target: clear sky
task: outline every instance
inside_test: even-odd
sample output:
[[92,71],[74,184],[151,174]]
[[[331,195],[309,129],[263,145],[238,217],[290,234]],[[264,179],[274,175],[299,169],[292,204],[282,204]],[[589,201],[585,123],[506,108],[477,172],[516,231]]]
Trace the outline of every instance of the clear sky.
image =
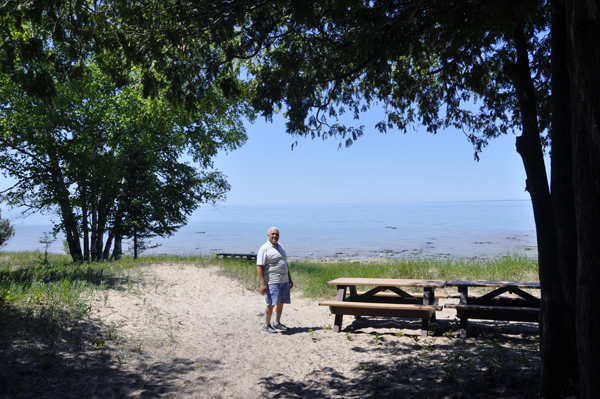
[[405,134],[394,129],[382,135],[374,127],[377,118],[365,118],[351,123],[365,126],[365,135],[357,140],[351,147],[338,149],[338,142],[334,137],[324,141],[322,139],[298,138],[298,145],[291,151],[291,145],[297,139],[285,133],[284,117],[278,117],[272,124],[260,119],[253,124],[247,123],[248,141],[242,148],[228,154],[222,153],[216,158],[215,167],[227,175],[232,188],[224,205],[232,205],[385,203],[439,201],[502,200],[530,199],[525,189],[525,173],[521,159],[515,149],[515,135],[511,134],[492,140],[480,155],[480,162],[475,161],[473,148],[461,130],[446,130],[434,135],[423,129],[409,131]]

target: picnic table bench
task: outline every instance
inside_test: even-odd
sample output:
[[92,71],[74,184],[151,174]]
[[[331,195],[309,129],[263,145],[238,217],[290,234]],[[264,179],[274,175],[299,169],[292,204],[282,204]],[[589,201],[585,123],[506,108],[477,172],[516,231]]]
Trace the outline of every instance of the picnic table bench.
[[[468,319],[477,319],[534,322],[538,322],[539,318],[540,298],[530,294],[522,289],[540,289],[540,282],[531,282],[496,280],[450,280],[446,282],[446,287],[457,287],[460,295],[459,304],[445,304],[445,308],[456,309],[460,322],[460,337],[463,339],[467,337],[467,330]],[[469,295],[469,288],[489,288],[493,290],[482,295]],[[502,296],[507,292],[514,296]]]
[[[357,317],[366,316],[416,318],[422,320],[421,336],[426,337],[428,333],[428,323],[435,320],[435,312],[443,310],[443,306],[437,305],[435,294],[435,288],[444,288],[445,280],[386,279],[374,278],[337,278],[326,283],[330,285],[336,285],[338,292],[336,300],[330,300],[319,303],[320,306],[328,306],[331,313],[335,315],[333,332],[341,332],[343,315],[352,315]],[[423,288],[421,295],[408,293],[400,288],[410,287]],[[357,290],[357,286],[371,286],[375,288],[365,292]]]
[[251,253],[215,253],[216,257],[229,258],[236,258],[252,260],[256,260],[257,258],[257,254]]

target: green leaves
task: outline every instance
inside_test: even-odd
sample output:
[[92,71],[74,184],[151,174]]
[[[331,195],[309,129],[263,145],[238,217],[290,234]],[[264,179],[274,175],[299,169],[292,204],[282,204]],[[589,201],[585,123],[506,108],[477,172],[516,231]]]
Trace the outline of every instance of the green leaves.
[[[246,139],[241,117],[252,114],[242,103],[244,91],[232,74],[225,74],[212,84],[207,84],[188,106],[172,99],[173,91],[164,71],[151,72],[142,68],[130,68],[126,74],[105,73],[105,67],[112,61],[122,69],[121,55],[82,53],[73,58],[63,45],[54,47],[44,41],[31,73],[42,73],[50,79],[48,86],[55,92],[51,95],[40,95],[40,91],[31,91],[29,82],[22,81],[10,73],[0,74],[0,162],[5,174],[16,179],[18,183],[6,193],[4,200],[12,205],[25,206],[34,211],[52,211],[58,206],[60,216],[55,228],[65,231],[71,255],[76,260],[101,257],[104,234],[111,231],[111,224],[123,217],[137,231],[145,230],[147,234],[168,235],[185,223],[190,213],[201,203],[223,200],[229,187],[222,175],[212,170],[212,159],[219,150],[230,151],[242,145]],[[123,182],[128,182],[125,164],[134,145],[141,146],[148,161],[143,172],[147,175],[135,177],[145,186],[141,196],[130,198],[131,209],[141,214],[137,219],[115,213]],[[51,67],[36,69],[40,61],[78,62],[69,67],[69,79]],[[205,173],[179,160],[186,155],[190,156]],[[78,238],[83,236],[83,254]],[[32,18],[26,23],[37,28]],[[223,93],[223,87],[229,92],[226,97]]]

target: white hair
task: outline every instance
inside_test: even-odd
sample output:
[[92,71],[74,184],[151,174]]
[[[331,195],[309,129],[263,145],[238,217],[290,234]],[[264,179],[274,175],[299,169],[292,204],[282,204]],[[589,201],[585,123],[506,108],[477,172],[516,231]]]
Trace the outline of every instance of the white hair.
[[276,227],[271,227],[268,231],[268,235],[271,231],[272,230],[274,229],[278,231],[280,230]]

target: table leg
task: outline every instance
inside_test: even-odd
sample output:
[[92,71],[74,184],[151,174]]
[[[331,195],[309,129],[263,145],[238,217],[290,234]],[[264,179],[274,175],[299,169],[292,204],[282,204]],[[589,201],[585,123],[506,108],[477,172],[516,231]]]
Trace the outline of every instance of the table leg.
[[343,315],[335,315],[334,321],[333,332],[335,332],[339,333],[341,330]]
[[[334,322],[333,331],[336,332],[340,332],[342,327],[343,315],[339,314],[341,315],[335,315]],[[346,294],[346,286],[338,286],[338,293],[337,300],[340,301],[344,301]]]
[[[425,287],[423,295],[423,305],[433,305],[435,302],[435,288],[429,287]],[[429,321],[430,320],[435,323],[436,317],[435,311],[430,317],[423,318],[422,321],[421,337],[425,339],[428,335],[428,331]]]
[[[462,339],[466,339],[467,337],[467,331],[468,317],[464,316],[461,314],[460,319],[460,338]],[[468,304],[468,287],[464,286],[466,287],[458,287],[458,288],[460,295],[460,301],[459,303],[464,305]],[[458,312],[458,313],[462,313],[463,312]]]
[[[431,287],[427,287],[424,289],[423,300],[423,305],[433,305],[436,303],[435,294],[435,288]],[[430,319],[433,322],[437,321],[436,320],[436,314],[434,311]]]

